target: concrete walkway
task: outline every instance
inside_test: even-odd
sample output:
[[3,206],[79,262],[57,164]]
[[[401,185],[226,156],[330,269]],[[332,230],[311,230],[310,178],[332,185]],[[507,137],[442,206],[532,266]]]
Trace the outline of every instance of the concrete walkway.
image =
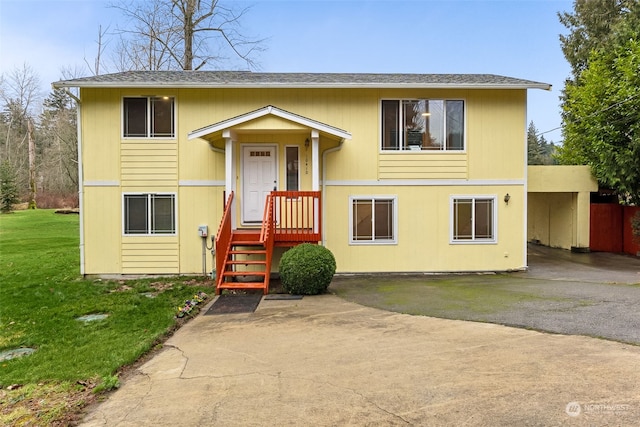
[[548,334],[496,325],[398,314],[360,306],[329,294],[291,301],[263,300],[254,314],[198,316],[167,341],[163,350],[153,357],[103,403],[91,409],[84,421],[85,426],[173,426],[177,425],[270,426],[416,425],[451,426],[607,425],[636,426],[640,417],[640,347],[585,337]]

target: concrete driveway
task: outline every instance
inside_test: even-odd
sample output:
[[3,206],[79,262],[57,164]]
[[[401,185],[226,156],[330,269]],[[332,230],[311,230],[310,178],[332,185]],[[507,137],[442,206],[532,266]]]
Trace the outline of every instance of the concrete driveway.
[[[126,380],[121,388],[87,414],[83,426],[155,426],[162,425],[289,426],[396,425],[473,426],[596,425],[635,426],[640,418],[640,347],[581,336],[559,335],[497,325],[399,314],[358,305],[328,294],[295,301],[262,301],[254,314],[198,316],[167,341],[164,348]],[[554,259],[547,269],[555,274],[578,278]],[[532,262],[530,276],[539,281],[543,263]],[[589,265],[585,275],[591,278],[609,268]],[[630,259],[634,266],[628,272],[631,282],[637,273],[635,260]]]

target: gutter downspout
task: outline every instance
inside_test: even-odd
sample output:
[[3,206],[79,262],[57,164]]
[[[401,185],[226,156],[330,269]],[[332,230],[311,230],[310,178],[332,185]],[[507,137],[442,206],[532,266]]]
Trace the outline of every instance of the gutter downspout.
[[79,232],[80,270],[81,277],[85,275],[85,250],[84,227],[84,207],[83,203],[84,199],[83,170],[82,141],[82,129],[81,100],[71,92],[68,88],[64,88],[65,93],[73,99],[76,103],[77,110],[76,114],[77,126],[77,137],[78,145],[77,149],[78,163],[78,180],[79,214]]
[[327,161],[326,163],[327,154],[339,151],[341,149],[344,142],[344,137],[340,141],[338,146],[324,150],[322,156],[323,160],[322,169],[322,184],[321,201],[323,209],[322,210],[322,226],[321,245],[325,247],[325,236],[326,224],[325,219],[326,213],[325,195],[326,191],[326,169]]

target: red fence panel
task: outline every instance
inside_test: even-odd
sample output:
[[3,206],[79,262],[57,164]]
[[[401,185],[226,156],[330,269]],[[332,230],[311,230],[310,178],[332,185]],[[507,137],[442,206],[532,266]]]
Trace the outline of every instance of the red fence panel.
[[636,212],[640,212],[640,207],[625,206],[623,210],[623,252],[636,256],[640,253],[640,243],[636,242],[634,239],[632,227],[632,219],[636,213]]
[[622,206],[616,204],[592,203],[590,206],[590,247],[591,251],[609,252],[620,253],[623,251],[623,236],[622,229],[623,215]]

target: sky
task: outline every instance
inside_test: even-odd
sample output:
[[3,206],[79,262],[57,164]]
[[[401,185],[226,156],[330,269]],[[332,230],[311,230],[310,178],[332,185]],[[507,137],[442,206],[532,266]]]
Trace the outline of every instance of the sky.
[[[561,142],[559,97],[571,70],[561,51],[558,35],[567,33],[567,29],[559,23],[557,12],[572,12],[573,0],[247,0],[221,0],[240,7],[250,5],[252,10],[241,20],[245,34],[264,41],[265,50],[256,57],[261,72],[440,73],[489,73],[553,84],[552,91],[528,90],[528,118],[548,141]],[[115,36],[108,33],[126,24],[120,12],[108,6],[110,0],[0,0],[0,73],[6,75],[26,64],[39,76],[44,97],[51,91],[50,83],[62,79],[62,68],[83,70],[82,75],[89,75],[87,63],[91,64],[96,56],[99,27],[108,30],[104,41],[115,44]],[[239,68],[235,61],[234,67],[219,63],[218,69]]]

